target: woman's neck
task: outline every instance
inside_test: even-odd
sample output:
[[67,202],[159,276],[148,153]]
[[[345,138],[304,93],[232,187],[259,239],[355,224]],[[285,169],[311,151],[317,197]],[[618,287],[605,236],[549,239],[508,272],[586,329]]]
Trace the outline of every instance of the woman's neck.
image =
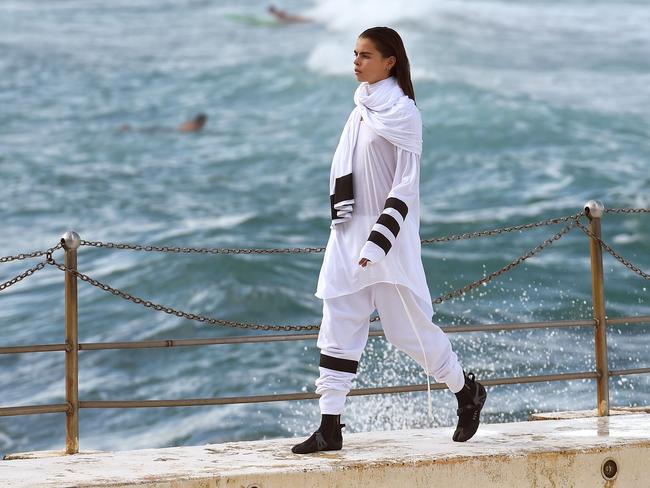
[[383,78],[372,83],[369,83],[370,86],[373,86],[377,84],[387,80],[391,78],[391,75],[386,76],[388,77]]
[[374,89],[375,89],[382,85],[392,78],[393,77],[389,76],[387,77],[372,83],[368,83],[368,89],[371,94]]

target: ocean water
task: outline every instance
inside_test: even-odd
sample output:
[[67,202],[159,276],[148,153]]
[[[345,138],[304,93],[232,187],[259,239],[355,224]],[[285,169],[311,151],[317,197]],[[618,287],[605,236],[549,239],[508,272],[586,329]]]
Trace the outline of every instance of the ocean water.
[[[164,0],[67,1],[5,0],[0,7],[0,256],[52,246],[66,230],[75,229],[83,239],[158,245],[245,248],[324,246],[329,232],[328,176],[332,154],[353,102],[352,52],[357,34],[371,25],[392,25],[402,34],[411,60],[416,95],[425,125],[421,176],[422,238],[530,222],[578,212],[588,199],[600,199],[609,207],[650,207],[650,7],[646,1],[582,0],[548,1],[443,0],[433,1],[283,1],[282,8],[314,18],[312,23],[278,26],[267,15],[263,1]],[[201,256],[83,248],[79,252],[79,270],[115,287],[162,304],[218,318],[272,324],[319,323],[322,303],[313,295],[323,254]],[[314,341],[159,350],[85,351],[80,354],[80,396],[82,400],[190,398],[313,391],[319,354]],[[81,411],[81,449],[128,449],[310,434],[318,420],[317,401],[207,407]],[[442,325],[587,318],[591,315],[588,242],[574,230],[548,250],[476,292],[436,307],[436,321]],[[449,335],[464,365],[483,378],[593,370],[593,331],[584,329]],[[152,311],[79,283],[79,325],[81,342],[232,336],[240,331],[196,323]],[[434,297],[494,271],[558,231],[557,226],[490,238],[423,246],[423,261]],[[63,340],[63,274],[51,266],[0,294],[0,345],[57,343]],[[428,418],[425,393],[349,398],[345,416],[349,431],[446,426],[455,424],[455,401],[449,391],[433,392],[434,416]],[[492,387],[483,418],[492,422],[524,420],[533,411],[595,408],[595,382],[588,380]],[[1,406],[64,402],[63,353],[0,355]],[[0,453],[61,448],[64,444],[64,414],[0,418]],[[381,339],[372,338],[361,361],[357,387],[426,382],[420,366]],[[649,284],[606,255],[605,278],[608,316],[650,315]],[[604,239],[647,272],[650,268],[650,216],[607,215],[603,220]],[[650,362],[648,325],[609,327],[610,368],[646,367]],[[611,379],[612,405],[650,405],[650,382],[647,375]],[[209,116],[204,132],[181,135],[174,128],[200,111]],[[26,261],[0,265],[0,282],[28,267]]]

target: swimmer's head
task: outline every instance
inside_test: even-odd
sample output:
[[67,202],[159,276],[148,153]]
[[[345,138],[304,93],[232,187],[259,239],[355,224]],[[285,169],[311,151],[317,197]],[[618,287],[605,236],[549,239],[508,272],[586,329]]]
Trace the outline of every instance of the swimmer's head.
[[204,126],[207,120],[207,115],[203,113],[199,113],[194,119],[194,123],[198,125],[196,126],[202,127]]
[[199,113],[192,119],[187,121],[177,128],[181,132],[196,132],[202,130],[207,120],[207,115],[203,113]]

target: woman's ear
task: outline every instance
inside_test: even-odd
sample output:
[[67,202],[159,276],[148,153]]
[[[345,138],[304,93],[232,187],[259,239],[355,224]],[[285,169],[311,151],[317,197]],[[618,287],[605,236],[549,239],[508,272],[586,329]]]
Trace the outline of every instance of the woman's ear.
[[390,56],[388,59],[387,70],[390,71],[395,66],[396,62],[396,57],[394,56]]

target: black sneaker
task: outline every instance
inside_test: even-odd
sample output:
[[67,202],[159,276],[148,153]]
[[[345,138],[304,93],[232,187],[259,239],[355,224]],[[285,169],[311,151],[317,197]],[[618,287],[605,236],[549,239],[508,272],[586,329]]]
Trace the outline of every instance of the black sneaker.
[[459,418],[456,429],[452,437],[453,441],[460,442],[464,442],[470,439],[477,431],[480,421],[480,413],[486,400],[487,394],[484,386],[476,380],[474,374],[470,372],[471,373],[465,374],[465,384],[461,395],[457,394],[459,401],[459,406],[457,410],[457,414]]
[[342,435],[341,430],[346,424],[340,424],[340,415],[322,415],[321,425],[318,430],[313,433],[307,440],[292,447],[292,453],[305,454],[319,451],[340,450],[342,447]]

